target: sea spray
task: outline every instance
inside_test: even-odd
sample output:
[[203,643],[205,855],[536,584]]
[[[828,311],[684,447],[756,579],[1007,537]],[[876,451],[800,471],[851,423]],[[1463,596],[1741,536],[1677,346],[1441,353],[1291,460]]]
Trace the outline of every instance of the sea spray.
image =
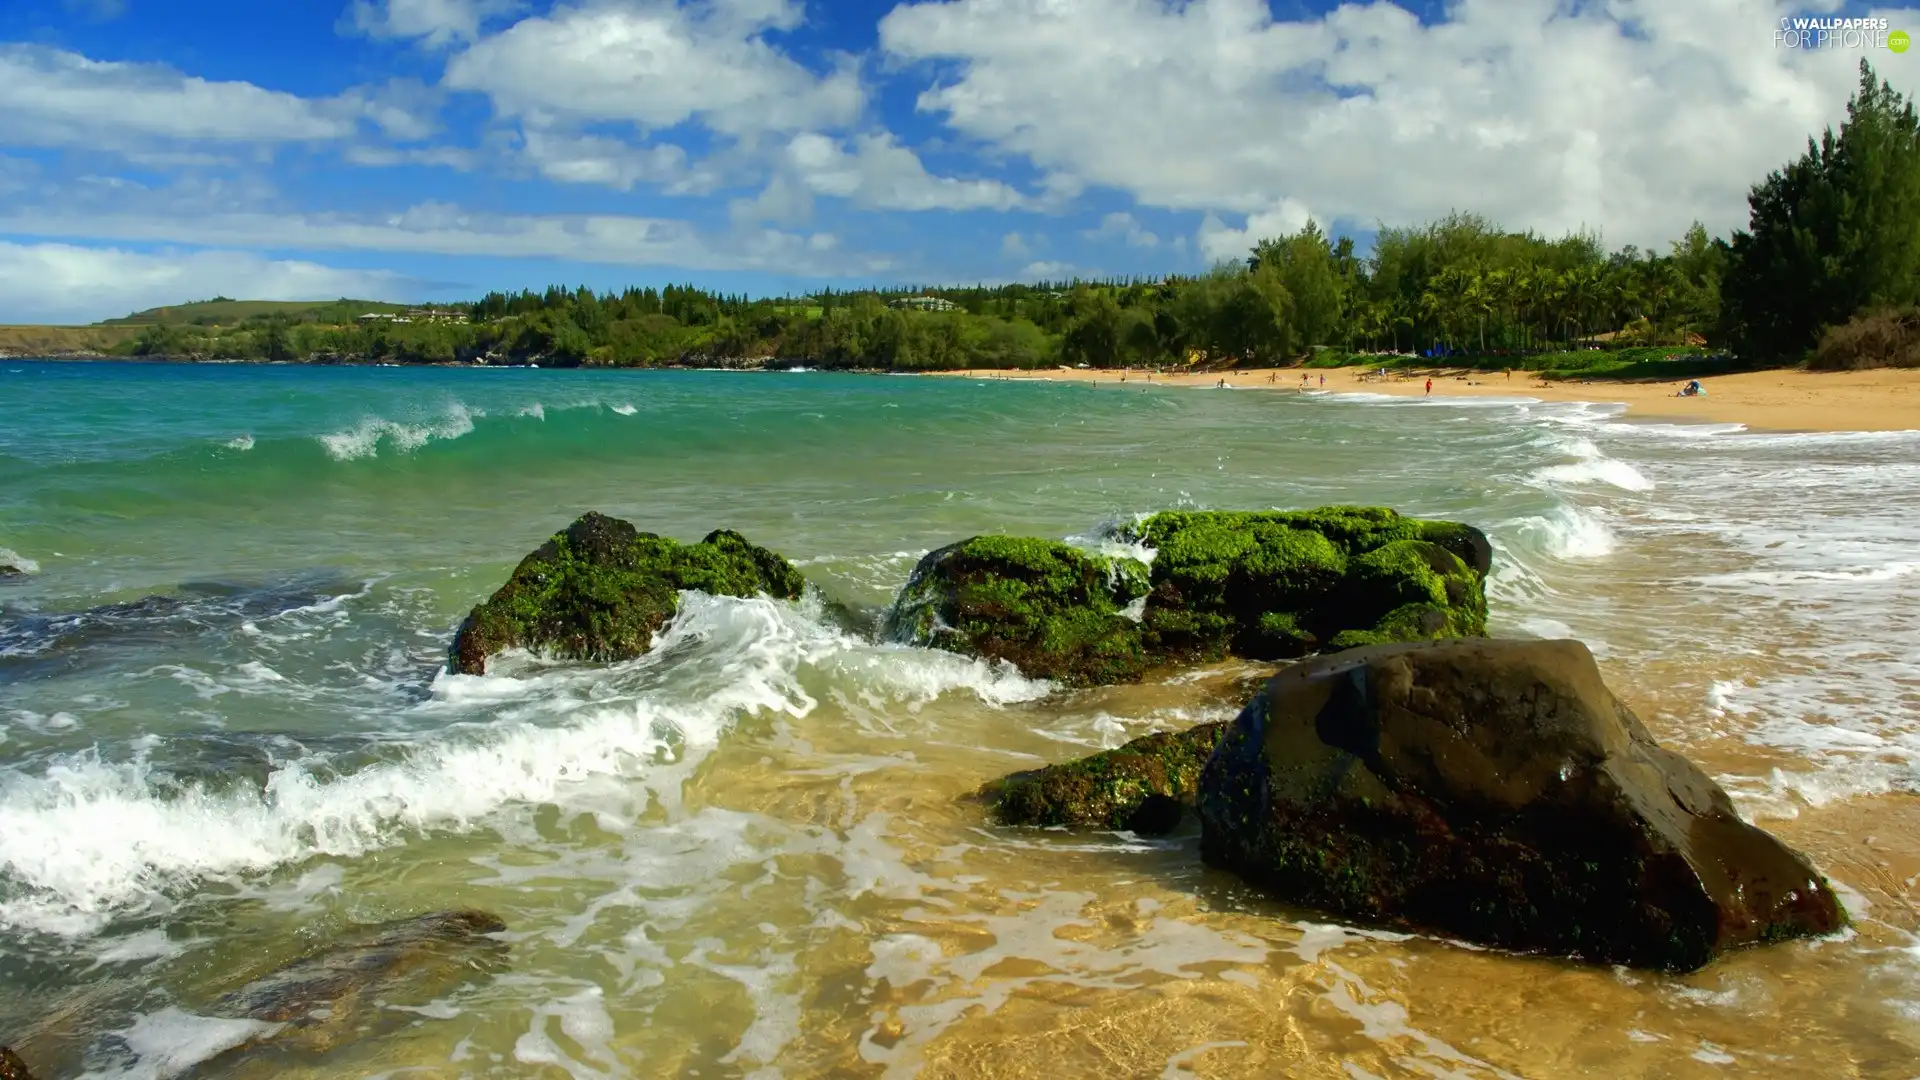
[[738,717],[761,712],[803,717],[818,705],[800,677],[807,668],[908,706],[963,689],[992,704],[1031,700],[1049,688],[1009,669],[943,653],[868,644],[810,620],[792,605],[689,594],[651,655],[606,669],[531,667],[523,675],[443,676],[422,709],[453,719],[493,711],[499,717],[478,728],[447,722],[444,734],[408,747],[396,759],[339,775],[314,758],[277,767],[259,787],[167,784],[165,772],[146,758],[111,763],[92,750],[61,757],[38,771],[0,770],[0,871],[23,890],[0,900],[0,925],[72,937],[96,931],[118,914],[141,910],[194,881],[261,871],[318,855],[353,857],[431,830],[464,830],[506,805],[554,802],[569,785],[597,776],[640,779],[660,756],[697,758],[717,744]]

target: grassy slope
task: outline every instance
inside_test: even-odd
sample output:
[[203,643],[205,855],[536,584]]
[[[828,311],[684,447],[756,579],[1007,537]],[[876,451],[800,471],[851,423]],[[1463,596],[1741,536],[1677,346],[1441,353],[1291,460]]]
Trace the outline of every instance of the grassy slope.
[[0,354],[27,355],[69,355],[79,353],[104,353],[136,337],[139,327],[114,327],[0,326]]
[[226,300],[206,301],[155,308],[95,324],[101,326],[127,326],[136,327],[157,324],[227,325],[254,317],[278,314],[295,321],[308,320],[324,323],[349,322],[367,312],[393,313],[407,310],[407,305],[373,301],[343,299],[327,301],[270,301]]

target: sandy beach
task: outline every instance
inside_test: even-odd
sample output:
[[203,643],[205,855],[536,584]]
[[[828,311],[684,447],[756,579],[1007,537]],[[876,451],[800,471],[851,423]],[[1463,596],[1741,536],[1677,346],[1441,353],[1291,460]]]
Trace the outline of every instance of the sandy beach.
[[[1782,369],[1705,378],[1706,397],[1676,397],[1682,383],[1602,380],[1546,383],[1519,371],[1508,377],[1490,373],[1446,371],[1434,375],[1431,393],[1436,396],[1516,396],[1547,400],[1624,403],[1634,418],[1717,423],[1737,423],[1759,431],[1879,431],[1920,429],[1920,370],[1890,369],[1850,372],[1816,372]],[[976,371],[941,374],[1102,382],[1213,388],[1223,379],[1231,388],[1424,396],[1428,376],[1397,373],[1383,380],[1354,368],[1323,370],[1280,368],[1146,376],[1142,371],[1090,370],[1027,372]]]

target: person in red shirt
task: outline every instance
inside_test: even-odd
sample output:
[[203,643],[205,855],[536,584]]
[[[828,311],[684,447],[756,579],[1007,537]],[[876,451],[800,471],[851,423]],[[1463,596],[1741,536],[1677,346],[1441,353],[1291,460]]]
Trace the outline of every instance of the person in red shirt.
[[1433,379],[1427,378],[1425,386],[1425,391],[1427,395],[1431,394],[1433,387]]

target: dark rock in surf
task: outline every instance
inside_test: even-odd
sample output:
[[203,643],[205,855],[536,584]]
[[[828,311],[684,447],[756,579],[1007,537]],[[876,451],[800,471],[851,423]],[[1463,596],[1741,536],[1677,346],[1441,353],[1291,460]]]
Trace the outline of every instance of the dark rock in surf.
[[20,568],[9,564],[0,564],[0,584],[24,584],[30,580],[30,575]]
[[1194,801],[1202,769],[1227,725],[1215,721],[1181,732],[1159,732],[1135,739],[1117,748],[1074,761],[1012,775],[984,786],[979,795],[991,799],[993,816],[1004,825],[1077,826],[1131,831],[1149,836],[1169,832],[1178,825],[1185,807]]
[[1688,760],[1657,745],[1640,721],[1606,687],[1588,650],[1576,641],[1461,640],[1371,647],[1305,662],[1278,673],[1230,725],[1201,775],[1199,805],[1206,862],[1236,872],[1287,901],[1362,920],[1410,925],[1496,946],[1669,971],[1689,971],[1741,946],[1835,932],[1848,920],[1828,884],[1803,856],[1739,818],[1725,792]]
[[503,960],[507,946],[491,936],[506,930],[505,922],[490,913],[474,910],[449,910],[381,924],[278,968],[219,998],[210,1010],[213,1014],[285,1025],[253,1042],[249,1048],[270,1045],[321,1053],[360,1034],[380,1021],[380,1001],[395,998],[424,1003]]
[[717,595],[748,597],[764,594],[779,599],[799,599],[806,585],[803,576],[785,559],[729,530],[717,530],[692,546],[637,530],[630,523],[589,511],[521,561],[505,585],[472,611],[459,629],[451,651],[451,668],[455,673],[482,674],[490,657],[515,646],[566,659],[604,662],[631,659],[651,650],[655,633],[677,612],[679,590],[695,590]]
[[278,615],[355,592],[360,584],[328,579],[301,578],[264,585],[192,582],[179,586],[180,595],[157,594],[73,612],[52,614],[0,612],[0,676],[46,675],[74,670],[109,652],[144,649],[173,651],[181,639],[204,635],[224,637],[249,621]]
[[1136,560],[1104,558],[1052,540],[982,535],[932,552],[921,560],[884,621],[883,636],[889,640],[935,647],[983,658],[1008,660],[1030,677],[1053,679],[1071,686],[1136,681],[1148,663],[1138,622],[1125,609],[1147,592],[1147,567]]
[[0,1080],[34,1080],[33,1075],[22,1060],[9,1048],[0,1045]]

